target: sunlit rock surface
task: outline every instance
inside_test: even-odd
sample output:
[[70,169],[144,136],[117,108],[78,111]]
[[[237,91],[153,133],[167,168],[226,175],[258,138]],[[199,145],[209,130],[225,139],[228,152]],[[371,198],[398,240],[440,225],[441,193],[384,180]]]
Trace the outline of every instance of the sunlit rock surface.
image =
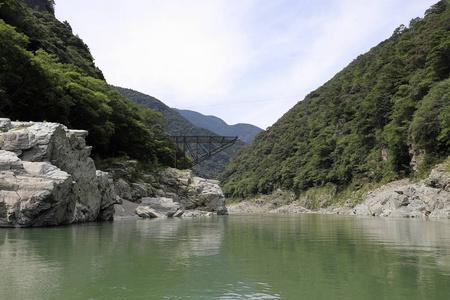
[[[416,218],[431,218],[450,219],[450,156],[445,162],[435,167],[432,171],[427,179],[412,184],[408,179],[399,180],[382,186],[379,188],[366,193],[362,197],[362,203],[355,206],[350,199],[342,204],[336,204],[315,210],[311,210],[302,206],[300,201],[291,199],[286,203],[276,201],[273,195],[263,196],[256,199],[230,204],[227,207],[229,214],[242,213],[264,212],[279,213],[307,213],[361,215],[372,216]],[[324,195],[325,199],[330,195]]]
[[[131,184],[132,201],[136,203],[134,212],[132,213],[144,218],[167,217],[195,217],[227,214],[227,210],[225,206],[225,198],[217,180],[210,180],[194,176],[191,170],[180,170],[172,168],[168,168],[158,174],[157,178],[147,174],[140,174],[141,182]],[[129,208],[133,206],[127,199],[122,198],[123,204],[116,204],[117,217],[123,217],[130,216]],[[126,182],[120,182],[121,190],[128,190],[125,186]],[[124,168],[129,168],[129,164],[124,163]]]
[[7,119],[0,119],[0,226],[11,227],[50,226],[100,220],[112,220],[116,195],[111,182],[107,173],[96,170],[93,160],[89,156],[91,152],[91,147],[86,146],[85,138],[89,132],[82,130],[68,130],[64,125],[53,123],[11,122]]
[[364,196],[364,202],[355,207],[353,213],[359,215],[385,216],[400,217],[419,217],[450,218],[450,174],[447,170],[450,164],[450,158],[443,163],[434,168],[428,178],[417,183],[399,182],[392,183],[370,192]]

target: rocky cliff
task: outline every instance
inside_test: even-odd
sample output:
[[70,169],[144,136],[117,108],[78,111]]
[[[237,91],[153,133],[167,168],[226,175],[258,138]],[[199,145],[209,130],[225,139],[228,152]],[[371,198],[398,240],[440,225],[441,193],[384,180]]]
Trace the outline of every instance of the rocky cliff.
[[113,220],[116,208],[123,211],[122,203],[132,203],[133,210],[126,215],[149,217],[198,216],[204,215],[226,214],[225,199],[217,181],[194,177],[191,170],[182,171],[170,168],[153,175],[143,174],[137,170],[137,161],[132,161],[111,164],[110,173],[97,170],[90,155],[91,147],[87,146],[85,139],[88,133],[84,130],[70,130],[62,124],[41,122],[12,122],[8,119],[0,119],[0,227],[22,227],[51,226],[83,222]]
[[107,173],[96,170],[93,160],[89,156],[92,149],[84,143],[88,132],[83,130],[70,130],[61,124],[51,123],[12,122],[8,119],[0,119],[0,227],[17,227],[48,226],[102,220],[109,220],[113,218],[116,195]]
[[[153,175],[139,173],[136,169],[136,162],[132,161],[122,163],[116,163],[110,171],[116,178],[120,173],[120,176],[128,181],[121,179],[115,181],[116,192],[121,197],[121,203],[116,205],[116,217],[129,216],[139,216],[144,218],[167,217],[192,217],[228,214],[225,205],[225,198],[219,185],[219,181],[207,179],[194,176],[191,170],[180,170],[173,168],[169,168]],[[136,180],[129,180],[134,177]]]

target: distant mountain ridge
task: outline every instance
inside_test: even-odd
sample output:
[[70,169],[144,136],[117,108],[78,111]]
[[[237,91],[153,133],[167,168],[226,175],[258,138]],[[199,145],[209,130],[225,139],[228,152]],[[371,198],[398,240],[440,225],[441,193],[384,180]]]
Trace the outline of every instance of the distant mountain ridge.
[[[196,126],[189,121],[175,110],[169,107],[161,101],[156,98],[131,89],[109,85],[112,89],[116,90],[121,94],[135,103],[143,105],[156,111],[162,113],[166,121],[166,132],[171,135],[204,135],[202,136],[219,135],[209,130]],[[222,172],[223,172],[231,159],[239,150],[245,146],[245,143],[241,141],[237,141],[236,144],[222,152],[221,152],[197,165],[193,168],[196,174],[202,177],[211,178],[215,178]]]
[[200,113],[194,111],[188,110],[184,110],[172,108],[179,113],[189,121],[196,126],[207,129],[219,135],[226,136],[237,136],[242,141],[248,144],[250,144],[258,133],[264,130],[254,125],[249,124],[241,123],[233,125],[229,125],[224,121],[216,116],[204,115]]
[[166,121],[166,129],[168,134],[173,135],[214,135],[214,133],[206,129],[199,128],[194,125],[177,112],[156,98],[134,90],[110,85],[111,88],[117,91],[135,103],[144,105],[158,112],[162,113]]

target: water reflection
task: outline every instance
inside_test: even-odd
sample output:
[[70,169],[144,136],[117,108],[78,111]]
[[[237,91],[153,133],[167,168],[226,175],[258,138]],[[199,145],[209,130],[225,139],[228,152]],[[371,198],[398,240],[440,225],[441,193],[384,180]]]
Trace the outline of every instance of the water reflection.
[[441,220],[372,218],[366,217],[309,215],[263,215],[256,215],[187,219],[123,220],[112,223],[96,223],[56,228],[0,229],[0,288],[5,299],[263,299],[444,299],[450,291],[450,221]]
[[[448,274],[450,270],[449,259],[449,221],[440,221],[375,218],[344,216],[304,215],[300,216],[267,214],[242,216],[228,224],[225,241],[235,267],[249,276],[257,274],[256,281],[270,283],[274,292],[279,292],[282,298],[292,299],[301,292],[303,299],[329,299],[408,299],[408,295],[413,298],[422,295],[426,298],[437,299],[450,291]],[[238,239],[244,239],[248,242],[244,245]]]
[[404,263],[406,264],[411,263],[407,257],[414,253],[414,258],[419,261],[412,262],[422,268],[420,271],[420,278],[425,279],[423,275],[431,268],[439,268],[445,275],[450,275],[450,251],[449,247],[450,241],[450,222],[446,220],[408,219],[383,218],[379,221],[378,218],[369,218],[365,217],[355,219],[362,224],[365,234],[375,241],[381,244],[385,244],[388,248],[392,249],[401,257],[405,258]]
[[394,244],[399,248],[404,247],[419,247],[431,250],[444,245],[448,245],[450,238],[450,224],[448,220],[411,219],[401,218],[384,218],[362,217],[358,217],[354,220],[360,223],[364,230],[368,235],[376,240]]
[[54,290],[58,284],[59,276],[59,265],[57,262],[47,261],[41,256],[36,251],[37,246],[34,242],[27,239],[28,235],[24,230],[10,229],[1,229],[0,234],[0,288],[3,299],[32,299],[36,290],[47,291]]
[[187,219],[179,218],[175,218],[167,220],[163,219],[158,219],[144,220],[136,224],[137,229],[141,238],[144,238],[156,240],[168,253],[178,258],[188,258],[192,256],[209,256],[218,254],[220,249],[223,236],[225,230],[224,225],[224,219],[219,217],[214,219],[208,218]]
[[[232,300],[241,299],[281,299],[279,294],[272,294],[272,287],[266,283],[239,282],[236,284],[228,284],[227,288],[225,288],[225,292],[221,295],[220,299],[234,299]],[[258,290],[260,292],[254,292]]]

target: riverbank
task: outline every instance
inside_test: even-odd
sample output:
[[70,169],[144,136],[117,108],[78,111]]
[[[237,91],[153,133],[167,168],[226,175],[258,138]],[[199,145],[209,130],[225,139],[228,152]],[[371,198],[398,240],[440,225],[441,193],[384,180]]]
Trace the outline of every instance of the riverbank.
[[361,202],[355,204],[351,201],[345,201],[343,205],[332,205],[313,210],[304,207],[300,205],[301,201],[297,200],[284,203],[276,200],[279,195],[269,196],[265,196],[248,201],[244,201],[227,205],[228,214],[235,214],[259,212],[278,213],[308,213],[331,214],[361,215],[372,216],[419,218],[428,218],[450,219],[450,157],[445,162],[435,167],[427,178],[418,182],[411,182],[407,179],[395,181],[368,192],[362,195]]
[[304,213],[333,214],[352,214],[354,208],[350,207],[340,206],[334,205],[326,208],[322,208],[317,210],[313,210],[306,208],[295,202],[287,204],[283,204],[279,205],[274,203],[270,198],[264,199],[259,198],[241,202],[228,204],[227,207],[228,214],[262,213],[286,213],[293,214]]
[[45,227],[97,221],[111,221],[116,217],[142,217],[146,218],[163,217],[197,216],[219,214],[226,214],[225,199],[218,181],[195,177],[192,171],[170,168],[150,174],[145,174],[139,170],[137,161],[114,162],[104,171],[97,170],[91,155],[91,147],[85,144],[88,131],[69,129],[62,124],[46,122],[13,122],[9,119],[0,118],[0,227]]
[[[417,182],[411,182],[406,179],[390,183],[361,195],[361,201],[347,200],[341,206],[331,205],[335,191],[314,191],[313,199],[308,195],[295,199],[295,194],[280,191],[249,201],[225,205],[225,199],[218,181],[197,177],[189,170],[179,170],[171,168],[152,174],[144,174],[138,170],[136,161],[114,162],[106,172],[96,170],[94,162],[90,156],[91,147],[87,146],[85,138],[89,132],[82,130],[71,130],[61,124],[42,122],[12,122],[8,119],[0,119],[0,227],[31,227],[52,226],[86,222],[112,220],[118,217],[192,217],[218,214],[260,212],[283,213],[310,213],[405,217],[450,218],[450,158],[434,168],[427,179]],[[321,207],[315,210],[309,207]]]

